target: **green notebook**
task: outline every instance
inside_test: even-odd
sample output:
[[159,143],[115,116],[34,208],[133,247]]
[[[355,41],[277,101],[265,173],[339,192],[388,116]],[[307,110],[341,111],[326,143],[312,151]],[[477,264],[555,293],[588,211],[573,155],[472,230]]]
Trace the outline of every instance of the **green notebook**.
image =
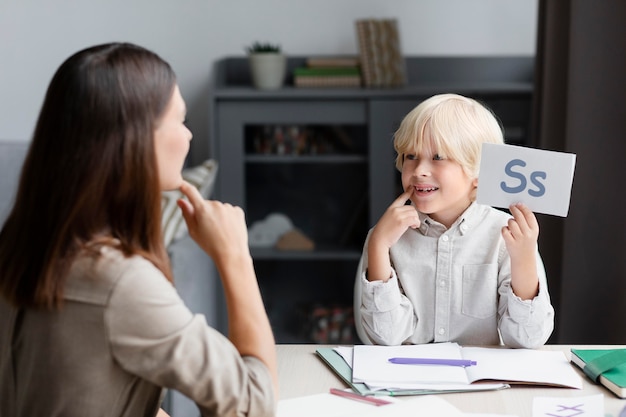
[[588,377],[595,382],[603,385],[620,398],[626,398],[626,349],[571,349],[571,362],[579,366]]
[[352,369],[338,353],[331,348],[318,348],[316,351],[317,355],[347,384],[357,393],[363,395],[371,394],[369,389],[364,383],[352,383]]

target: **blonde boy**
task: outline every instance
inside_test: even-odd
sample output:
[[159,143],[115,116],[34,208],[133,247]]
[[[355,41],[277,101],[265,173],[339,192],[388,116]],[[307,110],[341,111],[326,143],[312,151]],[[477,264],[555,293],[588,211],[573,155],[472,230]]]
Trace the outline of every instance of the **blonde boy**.
[[537,247],[539,227],[533,212],[521,204],[511,205],[509,214],[475,202],[482,143],[504,143],[502,129],[492,113],[475,100],[453,94],[442,94],[427,99],[406,115],[394,137],[394,146],[397,153],[396,167],[400,170],[404,192],[390,205],[366,239],[357,280],[360,295],[358,325],[368,342],[386,345],[455,341],[461,344],[484,345],[504,344],[510,347],[534,348],[545,344],[553,329],[555,314],[550,302],[544,268]]

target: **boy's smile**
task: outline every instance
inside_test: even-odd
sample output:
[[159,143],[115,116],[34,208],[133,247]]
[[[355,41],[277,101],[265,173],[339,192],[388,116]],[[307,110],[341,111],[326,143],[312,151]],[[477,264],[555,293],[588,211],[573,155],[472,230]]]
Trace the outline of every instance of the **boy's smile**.
[[425,196],[439,189],[440,188],[429,184],[418,184],[414,186],[415,192],[416,195],[421,196]]
[[413,188],[411,201],[419,211],[430,216],[447,227],[450,227],[472,202],[472,194],[477,184],[477,180],[469,177],[460,164],[455,161],[446,158],[435,151],[425,147],[419,155],[413,154],[405,154],[402,169],[402,179],[403,189]]

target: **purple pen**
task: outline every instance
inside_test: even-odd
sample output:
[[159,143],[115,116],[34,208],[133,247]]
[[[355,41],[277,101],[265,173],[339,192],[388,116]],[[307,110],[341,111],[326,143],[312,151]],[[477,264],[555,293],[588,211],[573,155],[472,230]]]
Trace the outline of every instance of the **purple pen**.
[[456,366],[465,367],[470,366],[477,365],[476,361],[460,359],[450,359],[428,358],[395,357],[388,359],[389,362],[395,364],[427,365],[437,365]]

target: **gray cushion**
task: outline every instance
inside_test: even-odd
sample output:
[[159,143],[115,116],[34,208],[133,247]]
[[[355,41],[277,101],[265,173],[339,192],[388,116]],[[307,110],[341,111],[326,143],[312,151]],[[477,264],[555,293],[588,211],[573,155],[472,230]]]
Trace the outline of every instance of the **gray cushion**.
[[[174,242],[188,234],[188,230],[181,211],[177,205],[177,200],[185,197],[180,190],[162,192],[162,226],[165,244],[167,248]],[[208,159],[200,165],[185,169],[182,173],[183,178],[190,183],[198,188],[204,198],[208,198],[212,192],[215,181],[218,168],[218,162],[212,159]]]

